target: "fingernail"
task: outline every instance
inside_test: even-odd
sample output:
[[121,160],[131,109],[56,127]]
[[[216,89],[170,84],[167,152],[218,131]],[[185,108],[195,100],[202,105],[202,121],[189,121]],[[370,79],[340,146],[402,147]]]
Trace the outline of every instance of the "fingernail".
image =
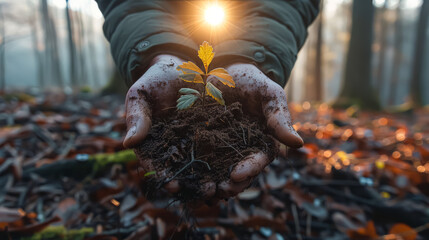
[[128,140],[130,138],[135,135],[137,128],[135,124],[134,126],[133,126],[129,129],[127,133],[124,141]]

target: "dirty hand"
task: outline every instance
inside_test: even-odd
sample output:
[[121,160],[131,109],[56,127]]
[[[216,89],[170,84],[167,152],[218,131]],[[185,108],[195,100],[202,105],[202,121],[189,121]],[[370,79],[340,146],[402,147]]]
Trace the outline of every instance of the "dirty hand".
[[[225,68],[233,78],[236,84],[236,88],[230,88],[225,86],[217,81],[212,81],[222,92],[226,102],[230,103],[238,100],[242,104],[243,108],[247,113],[258,116],[266,121],[267,127],[270,132],[280,144],[295,148],[299,148],[303,145],[303,141],[296,131],[292,128],[291,118],[288,109],[286,96],[283,87],[276,83],[259,70],[255,65],[243,63],[236,63]],[[229,181],[218,186],[218,190],[216,194],[217,199],[236,195],[248,187],[252,179],[260,173],[271,161],[266,154],[260,152],[251,155],[239,162],[231,173]]]
[[[179,72],[175,68],[185,61],[174,56],[168,55],[159,55],[153,60],[150,68],[130,88],[126,97],[126,119],[128,131],[124,141],[124,146],[128,148],[136,147],[147,135],[151,126],[153,114],[157,116],[164,114],[164,110],[175,106],[179,89],[189,85],[183,81],[178,79]],[[227,102],[240,101],[244,109],[252,114],[258,115],[266,119],[268,127],[279,142],[292,147],[299,147],[303,144],[302,140],[292,128],[285,95],[283,88],[271,80],[253,65],[240,63],[231,65],[227,69],[236,83],[236,88],[230,89],[216,84],[221,90]],[[231,173],[230,180],[219,184],[209,183],[202,187],[206,198],[226,198],[237,194],[249,186],[253,177],[257,176],[270,162],[267,156],[260,152],[248,156],[240,162]],[[172,193],[179,191],[179,185],[177,181],[173,181],[164,186]],[[150,161],[145,161],[143,167],[146,172],[154,170]],[[165,173],[156,173],[161,175]]]

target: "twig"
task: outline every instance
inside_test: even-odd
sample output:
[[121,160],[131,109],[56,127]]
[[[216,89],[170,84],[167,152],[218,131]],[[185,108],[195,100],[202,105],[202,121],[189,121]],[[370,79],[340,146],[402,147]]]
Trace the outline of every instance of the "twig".
[[27,166],[35,164],[37,162],[47,155],[52,153],[53,149],[49,146],[37,154],[29,160],[23,163],[23,167],[27,167]]
[[227,120],[229,125],[233,131],[237,136],[239,139],[240,137],[241,136],[237,133],[232,125],[229,120]]
[[300,233],[300,227],[298,217],[297,209],[295,204],[292,204],[291,209],[292,207],[292,212],[295,224],[296,236],[298,240],[302,240],[302,237]]
[[179,226],[182,222],[183,218],[185,214],[185,208],[182,209],[182,214],[181,212],[180,217],[175,227],[175,228],[170,237],[169,240],[172,240],[173,239],[174,235],[177,231],[179,227]]
[[243,157],[245,156],[241,154],[237,149],[227,142],[222,139],[222,138],[215,135],[213,136],[215,136],[219,139],[224,143],[226,144],[233,149],[242,157]]
[[311,224],[312,218],[311,214],[307,213],[307,217],[306,230],[306,234],[307,236],[311,236]]
[[365,186],[360,183],[355,181],[349,180],[323,180],[317,179],[319,180],[302,181],[301,183],[305,186],[328,186],[326,185],[333,186],[354,187],[363,187]]
[[72,148],[76,138],[76,135],[75,134],[71,134],[70,138],[69,139],[66,144],[66,145],[59,155],[58,158],[61,159],[67,156],[70,151]]
[[[266,148],[269,149],[268,144],[263,140],[259,137],[258,138],[257,134],[255,134],[255,137],[260,141],[265,144]],[[250,131],[252,131],[251,128]]]
[[240,127],[242,130],[243,140],[245,145],[247,145],[246,138],[245,140],[245,135],[244,128],[243,128],[241,123],[240,122]]
[[53,149],[58,149],[57,146],[57,145],[51,136],[51,133],[47,130],[40,128],[38,125],[34,124],[32,125],[35,135],[37,136],[43,141],[49,144],[49,146]]
[[175,178],[187,168],[191,165],[196,162],[198,162],[202,163],[206,165],[209,171],[211,170],[211,169],[208,163],[204,161],[195,159],[194,156],[194,152],[193,147],[194,149],[194,143],[192,143],[191,156],[191,161],[188,163],[182,168],[178,171],[171,177],[165,180],[164,183],[165,184],[171,181]]

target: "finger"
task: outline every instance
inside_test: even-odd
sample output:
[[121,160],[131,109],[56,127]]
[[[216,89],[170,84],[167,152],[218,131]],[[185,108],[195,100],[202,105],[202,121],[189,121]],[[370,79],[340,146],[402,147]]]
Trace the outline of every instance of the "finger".
[[275,91],[275,98],[274,98],[263,105],[264,113],[267,122],[267,126],[272,133],[274,137],[282,143],[286,145],[295,148],[303,147],[303,140],[295,130],[292,125],[290,114],[288,110],[286,98],[283,89]]
[[266,154],[261,152],[257,152],[259,153],[254,153],[248,156],[237,164],[231,173],[230,178],[233,182],[242,182],[259,174],[270,162],[270,160]]
[[164,185],[164,187],[169,193],[174,194],[179,192],[180,191],[180,187],[179,182],[178,180],[173,180]]
[[239,193],[245,190],[251,183],[253,179],[251,178],[250,178],[246,180],[238,183],[231,181],[233,180],[228,180],[220,183],[218,186],[218,197],[222,199],[222,198],[226,198],[230,197],[235,196]]
[[215,195],[216,191],[216,184],[213,182],[207,182],[202,185],[201,190],[203,194],[203,198],[205,199],[209,199],[213,197]]
[[125,138],[123,143],[124,147],[128,148],[132,148],[139,144],[147,135],[150,129],[152,123],[151,120],[151,111],[149,105],[144,96],[140,96],[140,95],[134,86],[130,88],[127,94],[126,103],[126,119],[128,130]]

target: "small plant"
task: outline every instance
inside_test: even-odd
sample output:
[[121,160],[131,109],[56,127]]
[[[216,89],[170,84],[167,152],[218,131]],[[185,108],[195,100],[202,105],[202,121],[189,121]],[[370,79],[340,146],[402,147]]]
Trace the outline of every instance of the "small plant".
[[182,88],[178,91],[181,95],[177,102],[177,109],[181,110],[189,108],[195,103],[197,99],[201,99],[204,107],[204,103],[205,95],[208,95],[222,105],[226,105],[222,96],[222,92],[211,83],[207,81],[208,76],[213,76],[221,82],[229,87],[235,88],[235,83],[233,79],[229,74],[225,68],[218,68],[214,69],[209,72],[208,71],[209,66],[214,56],[213,48],[208,42],[204,41],[200,47],[198,53],[199,58],[202,60],[205,70],[203,71],[194,63],[190,61],[184,63],[177,67],[177,70],[182,71],[178,78],[186,82],[199,83],[204,84],[203,93],[201,93],[197,90],[190,88]]

